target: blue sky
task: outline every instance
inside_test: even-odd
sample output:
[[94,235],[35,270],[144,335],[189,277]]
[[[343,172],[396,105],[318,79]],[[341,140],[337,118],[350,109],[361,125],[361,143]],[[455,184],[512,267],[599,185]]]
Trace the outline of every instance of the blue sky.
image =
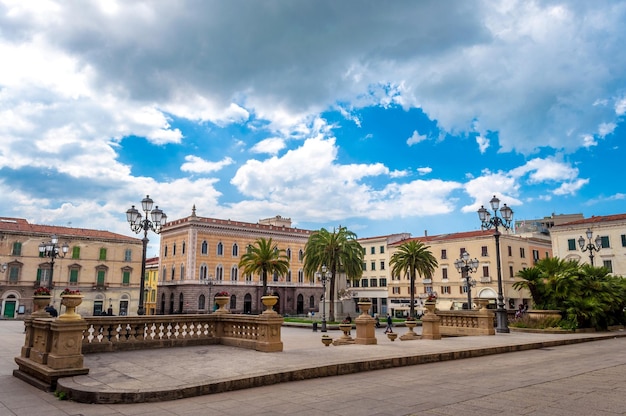
[[[291,218],[296,227],[312,229],[342,225],[365,237],[408,231],[415,236],[478,229],[477,209],[495,194],[514,209],[516,219],[530,219],[563,213],[581,213],[587,216],[623,213],[626,193],[621,165],[626,159],[626,53],[626,2],[488,1],[299,1],[175,1],[127,2],[110,0],[78,2],[0,0],[0,167],[0,216],[19,216],[36,223],[95,228],[131,235],[124,212],[148,193],[172,220],[189,215],[194,204],[199,215],[253,222],[276,215]],[[155,252],[158,239],[153,236],[150,249]]]

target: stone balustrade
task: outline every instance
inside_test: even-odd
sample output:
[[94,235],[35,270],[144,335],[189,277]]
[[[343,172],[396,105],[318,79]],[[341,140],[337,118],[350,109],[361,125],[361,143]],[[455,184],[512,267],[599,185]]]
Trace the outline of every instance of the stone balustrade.
[[436,315],[440,318],[439,325],[439,331],[442,336],[464,336],[487,335],[495,335],[494,320],[494,312],[487,309],[479,310],[440,311],[436,311]]
[[270,310],[258,315],[216,313],[205,315],[150,315],[127,317],[90,317],[82,319],[66,320],[50,318],[29,318],[25,320],[25,342],[19,357],[14,358],[20,369],[14,371],[14,376],[45,390],[54,390],[58,378],[89,373],[89,369],[83,366],[83,354],[92,353],[217,344],[246,348],[264,352],[278,352],[284,350],[281,336],[282,316]]

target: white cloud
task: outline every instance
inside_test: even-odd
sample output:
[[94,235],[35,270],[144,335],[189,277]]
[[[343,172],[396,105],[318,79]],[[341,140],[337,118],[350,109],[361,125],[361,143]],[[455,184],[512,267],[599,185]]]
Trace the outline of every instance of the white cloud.
[[265,153],[273,155],[276,155],[278,152],[286,147],[285,141],[281,138],[273,137],[275,138],[271,138],[265,139],[254,145],[250,150],[254,153]]
[[488,149],[490,145],[490,140],[485,137],[479,134],[476,138],[476,143],[478,144],[480,153],[484,154],[487,149]]
[[425,135],[421,135],[415,130],[412,135],[412,136],[407,139],[406,143],[410,146],[417,144],[428,139],[429,138]]
[[432,172],[432,168],[428,167],[420,167],[422,168],[417,168],[417,170],[420,175],[424,175],[428,174]]
[[560,187],[553,191],[553,195],[573,195],[585,185],[589,183],[589,179],[578,179],[571,182],[562,183]]
[[230,165],[234,163],[234,159],[227,157],[218,162],[212,162],[206,161],[199,157],[191,155],[187,155],[185,158],[186,162],[180,167],[181,171],[189,172],[194,173],[206,173],[215,172],[220,170],[224,167]]

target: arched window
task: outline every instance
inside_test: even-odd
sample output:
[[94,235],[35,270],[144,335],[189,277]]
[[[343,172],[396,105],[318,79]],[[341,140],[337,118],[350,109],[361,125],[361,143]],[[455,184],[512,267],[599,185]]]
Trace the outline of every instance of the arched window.
[[204,294],[201,294],[198,299],[198,309],[201,310],[205,309],[205,305],[206,301],[205,296]]
[[167,257],[168,253],[168,247],[166,244],[164,247],[164,257]]
[[298,254],[298,258],[301,263],[303,260],[303,258],[304,254],[302,249],[300,249]]
[[216,268],[216,280],[221,281],[223,280],[223,267],[220,265],[219,264]]
[[291,260],[291,249],[289,248],[287,248],[286,253],[287,258],[290,260]]
[[274,270],[273,276],[273,280],[274,282],[278,282],[279,281],[279,277],[277,272],[275,271]]
[[309,306],[311,309],[315,308],[315,298],[314,296],[310,296],[309,302]]
[[186,243],[184,240],[182,243],[182,254],[185,254],[186,248]]
[[236,297],[233,293],[230,298],[230,302],[229,309],[232,310],[236,309]]
[[199,276],[201,280],[206,280],[207,278],[208,266],[207,268],[206,264],[202,264],[200,267],[200,276]]
[[165,281],[166,279],[167,273],[166,268],[167,267],[163,266],[162,273],[162,281]]
[[298,273],[298,283],[303,283],[304,281],[304,275],[302,270],[299,270]]
[[171,280],[175,280],[175,267],[176,266],[172,265],[171,274]]
[[234,243],[232,247],[232,256],[234,257],[238,257],[238,247],[237,243]]
[[206,240],[202,242],[201,249],[201,254],[203,255],[207,255],[208,253],[208,244]]
[[175,256],[176,254],[176,243],[174,243],[173,246],[172,251],[172,255]]
[[233,266],[231,269],[231,281],[238,281],[238,270],[237,266]]
[[180,313],[183,313],[184,301],[184,297],[183,293],[180,293],[179,296],[179,307],[178,309]]
[[291,282],[291,276],[292,278],[291,270],[288,270],[287,275],[286,281],[289,282]]
[[223,246],[222,242],[219,242],[217,245],[217,255],[219,256],[223,256]]
[[180,267],[180,275],[181,280],[184,280],[185,278],[185,269],[184,264],[181,264]]

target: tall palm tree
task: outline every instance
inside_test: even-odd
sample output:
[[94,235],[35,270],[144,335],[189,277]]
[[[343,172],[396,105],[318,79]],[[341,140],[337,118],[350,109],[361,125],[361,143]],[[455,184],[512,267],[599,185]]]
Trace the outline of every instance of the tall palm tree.
[[272,239],[261,238],[256,240],[253,245],[249,245],[247,251],[240,259],[239,266],[242,270],[244,274],[260,274],[262,278],[263,288],[262,295],[267,295],[267,278],[268,274],[286,275],[289,269],[289,261],[288,257],[283,249],[278,249],[277,245],[273,244]]
[[356,234],[350,231],[345,227],[338,226],[338,229],[333,229],[332,233],[323,228],[311,235],[305,247],[304,260],[304,270],[305,276],[309,279],[313,279],[316,273],[324,264],[331,275],[329,288],[330,296],[329,319],[334,322],[334,310],[335,286],[336,276],[340,273],[345,273],[348,278],[352,280],[358,279],[362,276],[363,250],[362,246],[358,243]]
[[415,318],[415,283],[416,275],[420,275],[424,278],[431,278],[438,265],[437,261],[430,250],[430,246],[427,246],[418,240],[411,240],[400,245],[397,250],[392,256],[390,263],[392,276],[399,276],[401,272],[410,276],[410,316]]

